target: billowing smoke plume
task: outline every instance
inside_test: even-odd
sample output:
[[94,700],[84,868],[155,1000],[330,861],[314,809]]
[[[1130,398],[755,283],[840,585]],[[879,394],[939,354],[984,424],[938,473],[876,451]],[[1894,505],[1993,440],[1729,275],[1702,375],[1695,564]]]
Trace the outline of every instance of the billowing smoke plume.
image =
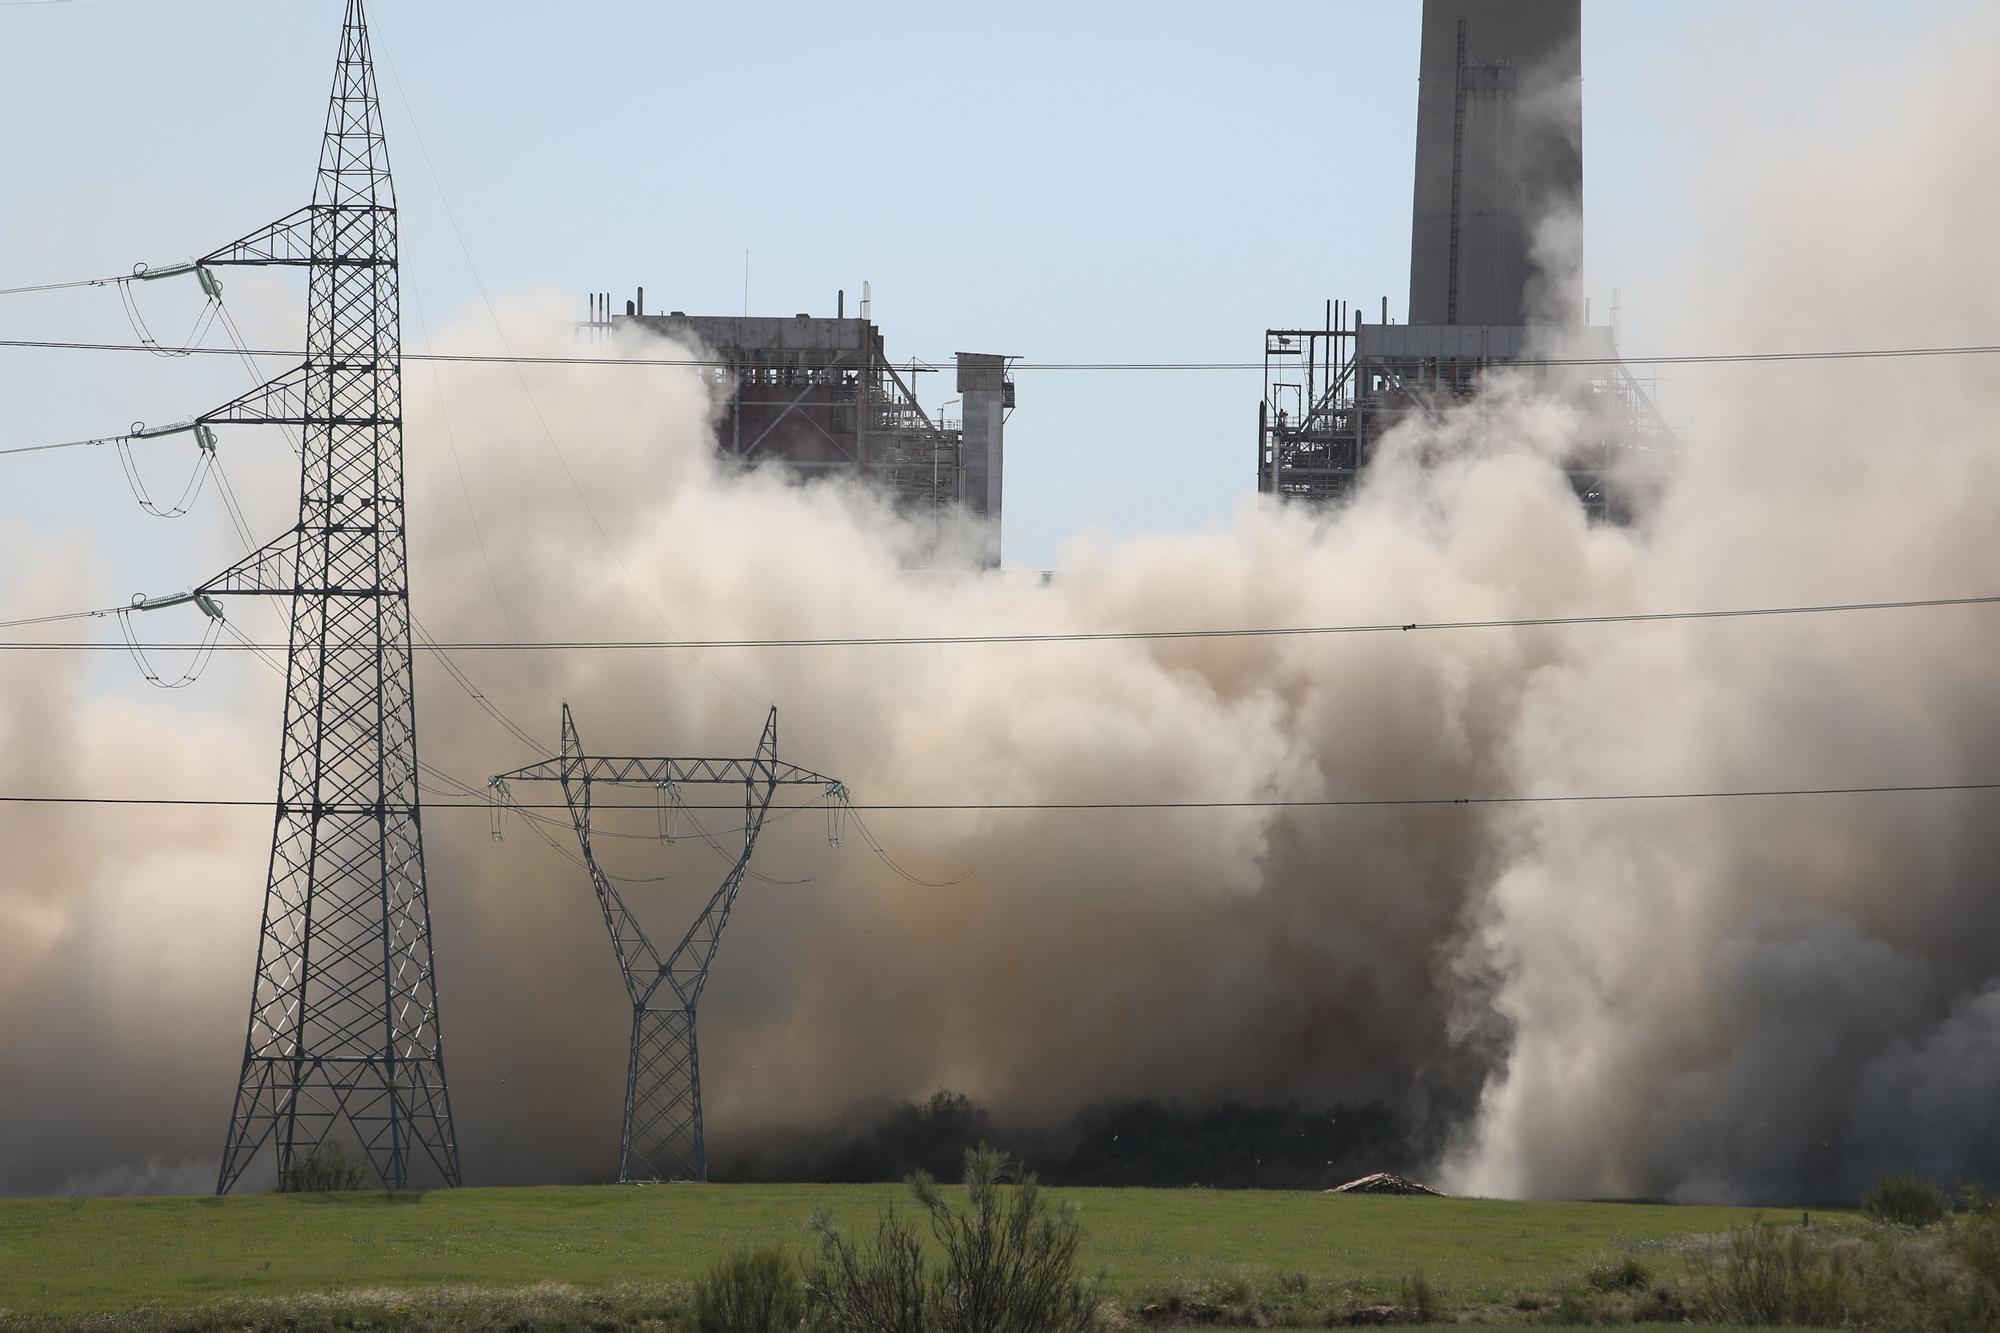
[[[1993,904],[2000,829],[1990,792],[1388,809],[890,813],[869,820],[901,863],[952,888],[913,886],[805,813],[773,826],[757,866],[773,880],[747,889],[703,1006],[704,1090],[717,1149],[877,1098],[960,1087],[1007,1116],[1051,1115],[1109,1095],[1388,1103],[1452,1131],[1442,1168],[1455,1186],[1508,1194],[1798,1198],[1850,1193],[1882,1168],[2000,1177],[2000,939]],[[1718,368],[1684,388],[1697,426],[1657,508],[1630,530],[1587,526],[1558,466],[1578,421],[1566,404],[1520,383],[1389,442],[1361,495],[1336,515],[1250,505],[1212,531],[1071,546],[1056,577],[908,573],[902,556],[923,542],[860,491],[715,471],[708,452],[712,391],[698,370],[524,367],[481,367],[407,368],[416,613],[453,639],[823,636],[1400,622],[1991,593],[2000,586],[1992,433],[2000,392],[1983,361],[1935,360]],[[498,707],[552,744],[559,698],[598,748],[663,753],[743,752],[775,700],[788,754],[881,803],[1563,795],[1994,781],[2000,774],[1993,612],[1969,609],[1631,626],[1028,646],[481,655],[462,662]],[[0,1190],[199,1188],[220,1145],[248,994],[268,812],[0,809]],[[481,811],[426,815],[444,1030],[469,1180],[604,1179],[614,1154],[629,1014],[583,877],[516,815],[496,845]],[[1683,346],[1989,342],[1997,263],[1983,234],[1995,164],[1983,109],[1944,99],[1845,147],[1836,172],[1748,197],[1690,287],[1704,302]],[[113,693],[75,657],[0,656],[0,788],[260,796],[275,754],[276,676],[239,656],[179,695]],[[426,658],[418,667],[424,760],[471,784],[532,758]],[[673,935],[722,865],[698,843],[662,850],[638,815],[604,851],[614,873],[670,879],[630,890],[658,934]],[[89,603],[88,564],[59,583],[14,546],[0,565],[5,606]],[[476,320],[438,340],[479,345]]]

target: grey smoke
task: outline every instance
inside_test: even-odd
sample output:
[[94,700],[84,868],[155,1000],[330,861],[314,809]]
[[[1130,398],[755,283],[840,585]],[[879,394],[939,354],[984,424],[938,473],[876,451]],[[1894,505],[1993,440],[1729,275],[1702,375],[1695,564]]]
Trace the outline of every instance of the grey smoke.
[[[1989,1120],[2000,1081],[2000,956],[1991,793],[1421,810],[883,814],[872,821],[900,859],[936,879],[976,869],[954,889],[912,887],[804,814],[773,828],[758,868],[803,886],[752,885],[730,930],[703,1010],[704,1083],[717,1147],[878,1098],[957,1086],[1006,1114],[1053,1114],[1101,1096],[1386,1101],[1455,1129],[1442,1169],[1453,1186],[1499,1193],[1786,1200],[1852,1192],[1884,1168],[2000,1178]],[[863,493],[711,468],[711,387],[697,371],[526,368],[534,396],[624,563],[676,633],[706,637],[1294,624],[1473,618],[1978,593],[2000,589],[1991,429],[2000,394],[1984,361],[1938,360],[1713,369],[1683,386],[1699,426],[1655,511],[1635,530],[1587,527],[1558,469],[1578,418],[1525,379],[1390,445],[1360,497],[1333,517],[1246,505],[1213,530],[1073,545],[1057,577],[912,575],[899,565],[918,540]],[[568,698],[592,742],[649,751],[740,751],[775,700],[793,756],[848,780],[860,801],[1277,798],[1583,793],[1994,780],[2000,773],[1993,613],[1977,609],[1786,620],[1301,639],[542,657],[467,662],[499,706],[552,741],[557,697]],[[241,1037],[269,822],[255,811],[73,813],[0,808],[0,1190],[160,1188],[218,1149]],[[1988,341],[2000,270],[1983,234],[1996,170],[1985,91],[1927,72],[1930,103],[1904,106],[1839,152],[1782,142],[1789,179],[1715,180],[1715,242],[1694,242],[1686,347]],[[427,817],[447,1056],[471,1180],[603,1179],[614,1152],[627,1019],[600,922],[579,874],[518,823],[495,845],[480,812]],[[440,635],[506,638],[495,582],[522,637],[666,637],[580,507],[508,368],[455,366],[438,372],[492,569],[471,538],[429,371],[407,371],[416,610]],[[260,794],[275,751],[276,681],[240,658],[180,695],[111,693],[73,658],[0,656],[0,786]],[[425,758],[469,782],[530,759],[428,664],[419,679]],[[609,849],[614,871],[675,878],[635,893],[665,935],[713,880],[712,854],[632,840]],[[90,602],[89,562],[63,579],[13,546],[0,564],[0,605]],[[532,305],[511,312],[524,351],[560,312]],[[1903,200],[1927,200],[1916,246]],[[472,319],[438,342],[481,345]]]

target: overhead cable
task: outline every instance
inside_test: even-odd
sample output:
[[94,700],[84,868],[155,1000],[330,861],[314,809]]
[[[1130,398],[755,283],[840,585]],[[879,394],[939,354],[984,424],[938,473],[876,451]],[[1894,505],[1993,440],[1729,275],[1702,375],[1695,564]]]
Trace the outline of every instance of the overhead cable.
[[[411,645],[420,652],[525,652],[712,649],[769,649],[858,647],[953,646],[1132,641],[1158,641],[1450,631],[1508,628],[1540,628],[1752,618],[2000,605],[2000,594],[1931,598],[1765,606],[1761,607],[1454,620],[1369,622],[1324,625],[943,635],[641,640],[564,640],[426,641]],[[118,645],[85,641],[39,642],[0,642],[0,651],[94,651]],[[0,622],[0,629],[37,621]],[[191,644],[160,644],[160,648],[200,646]],[[256,645],[276,649],[285,645]]]
[[[1648,792],[1487,795],[1391,798],[1362,797],[1317,799],[893,802],[851,802],[849,810],[872,812],[995,812],[1351,809],[1685,801],[2000,791],[2000,781],[1977,782],[1757,788]],[[0,794],[0,804],[252,808],[271,809],[278,803],[270,799],[183,798]],[[427,802],[426,808],[491,812],[489,801]],[[596,803],[595,812],[652,813],[652,805]],[[513,803],[512,808],[524,810],[568,810],[564,802]],[[740,810],[740,803],[687,804],[689,810]],[[807,809],[805,804],[773,809]]]
[[[1758,352],[1678,354],[1647,356],[1555,357],[1495,361],[1497,367],[1657,366],[1828,361],[1870,359],[1985,356],[2000,354],[2000,343]],[[748,368],[748,363],[712,358],[491,354],[440,352],[403,352],[402,360],[473,364],[634,366],[639,367]],[[1126,361],[1018,361],[1008,363],[1010,371],[1172,372],[1191,371],[1264,371],[1264,361],[1195,361],[1138,360]],[[14,339],[0,339],[0,348],[28,350],[64,350],[189,355],[236,355],[238,349],[200,346],[165,347],[156,344]],[[299,359],[305,354],[299,349],[243,348],[244,355]],[[956,360],[946,356],[927,363],[938,366]]]

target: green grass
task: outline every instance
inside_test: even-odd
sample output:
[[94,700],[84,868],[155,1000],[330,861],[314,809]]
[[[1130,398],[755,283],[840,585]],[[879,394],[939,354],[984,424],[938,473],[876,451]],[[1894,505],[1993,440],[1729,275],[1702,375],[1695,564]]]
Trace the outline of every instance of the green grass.
[[[19,1315],[76,1316],[138,1309],[183,1310],[217,1300],[365,1289],[404,1291],[449,1286],[515,1289],[550,1281],[585,1290],[684,1281],[741,1245],[771,1244],[799,1251],[806,1243],[805,1219],[816,1206],[872,1233],[872,1218],[901,1186],[707,1186],[478,1189],[409,1196],[256,1196],[219,1199],[0,1199],[0,1310]],[[1157,1292],[1269,1285],[1301,1272],[1318,1287],[1394,1302],[1399,1281],[1419,1267],[1452,1308],[1509,1307],[1522,1295],[1547,1293],[1617,1247],[1655,1248],[1692,1233],[1720,1232],[1756,1217],[1752,1209],[1331,1196],[1299,1192],[1104,1189],[1051,1191],[1082,1208],[1087,1266],[1106,1268],[1114,1294],[1132,1301]]]

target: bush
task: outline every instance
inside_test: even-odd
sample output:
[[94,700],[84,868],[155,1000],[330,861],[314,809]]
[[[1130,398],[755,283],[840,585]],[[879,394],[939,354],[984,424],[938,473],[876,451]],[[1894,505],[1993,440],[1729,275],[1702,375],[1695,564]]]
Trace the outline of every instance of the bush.
[[1651,1272],[1634,1256],[1628,1254],[1618,1258],[1607,1259],[1591,1267],[1585,1274],[1585,1282],[1591,1289],[1601,1293],[1643,1290],[1651,1283]]
[[1963,1193],[1960,1225],[1953,1239],[1953,1250],[1966,1271],[1968,1299],[1976,1313],[1989,1321],[1988,1326],[2000,1325],[2000,1210],[1992,1197],[1977,1189],[1968,1188]]
[[934,1270],[925,1257],[923,1240],[892,1206],[880,1218],[872,1252],[859,1249],[820,1214],[810,1224],[820,1237],[821,1255],[808,1271],[806,1291],[811,1326],[834,1333],[1082,1333],[1096,1326],[1097,1285],[1075,1273],[1081,1227],[1072,1208],[1055,1208],[1041,1196],[1034,1175],[1023,1175],[1010,1192],[1002,1189],[1010,1165],[1001,1153],[984,1145],[966,1152],[964,1182],[968,1208],[954,1209],[932,1178],[920,1172],[909,1179],[911,1192],[943,1257]]
[[1436,1294],[1420,1267],[1400,1283],[1399,1302],[1402,1308],[1415,1323],[1432,1323],[1437,1314]]
[[1715,1322],[1757,1325],[1837,1325],[1854,1303],[1854,1280],[1840,1250],[1813,1246],[1802,1230],[1761,1223],[1730,1233],[1719,1260],[1699,1273],[1692,1301],[1700,1314]]
[[804,1315],[804,1298],[800,1278],[785,1256],[774,1249],[743,1250],[710,1268],[696,1283],[694,1293],[694,1319],[697,1333],[786,1333],[799,1327]]
[[1863,1212],[1877,1223],[1923,1228],[1942,1222],[1950,1215],[1950,1204],[1945,1194],[1938,1187],[1915,1175],[1890,1175],[1880,1179],[1863,1198]]
[[369,1165],[365,1160],[351,1156],[343,1140],[334,1137],[315,1145],[302,1155],[294,1153],[291,1166],[281,1174],[280,1191],[288,1193],[321,1193],[355,1191],[367,1188],[369,1181]]

